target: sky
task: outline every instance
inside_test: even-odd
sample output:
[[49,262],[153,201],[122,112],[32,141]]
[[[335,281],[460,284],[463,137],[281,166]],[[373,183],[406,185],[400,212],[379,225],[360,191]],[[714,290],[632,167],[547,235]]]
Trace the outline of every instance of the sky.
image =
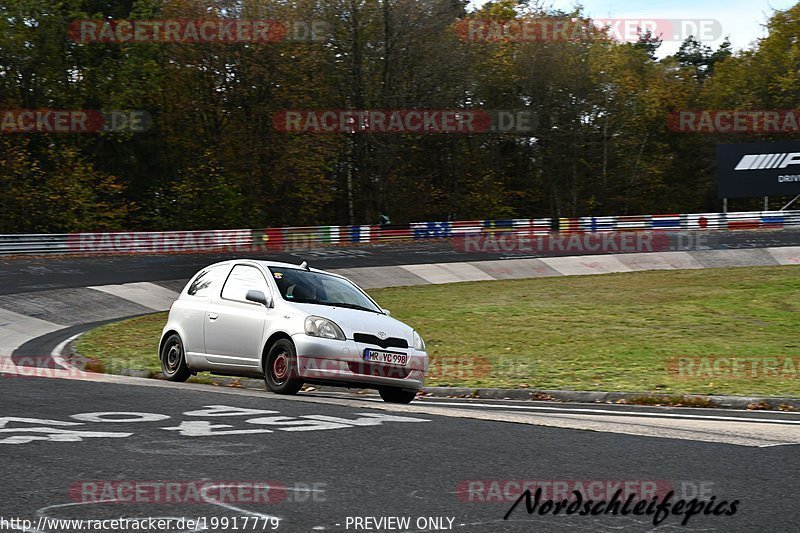
[[[686,21],[684,30],[689,31],[697,21],[705,21],[705,31],[698,26],[698,32],[706,31],[704,43],[715,49],[726,36],[730,37],[734,49],[748,48],[753,41],[765,35],[764,25],[771,14],[777,9],[786,9],[795,4],[798,0],[590,0],[581,0],[585,13],[595,19],[630,19],[634,21],[651,20],[679,20]],[[661,57],[674,53],[680,45],[681,39],[665,39],[657,55]],[[573,0],[545,0],[544,4],[563,10],[570,10],[577,2]],[[480,5],[486,2],[480,0],[474,0],[472,5]],[[664,23],[660,27],[668,27]]]

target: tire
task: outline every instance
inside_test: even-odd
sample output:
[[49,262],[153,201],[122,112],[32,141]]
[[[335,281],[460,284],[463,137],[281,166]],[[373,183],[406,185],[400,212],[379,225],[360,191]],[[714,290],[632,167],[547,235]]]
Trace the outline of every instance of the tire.
[[160,357],[162,372],[165,378],[170,381],[177,382],[185,382],[192,374],[186,363],[185,353],[182,341],[178,334],[172,334],[165,341],[161,350]]
[[415,398],[417,393],[416,391],[409,391],[392,387],[384,387],[379,389],[380,396],[387,403],[410,404]]
[[292,342],[287,339],[278,339],[270,349],[266,358],[264,371],[265,375],[265,381],[267,389],[277,394],[290,395],[296,394],[300,390],[303,385],[303,381],[298,379],[297,360],[295,348]]

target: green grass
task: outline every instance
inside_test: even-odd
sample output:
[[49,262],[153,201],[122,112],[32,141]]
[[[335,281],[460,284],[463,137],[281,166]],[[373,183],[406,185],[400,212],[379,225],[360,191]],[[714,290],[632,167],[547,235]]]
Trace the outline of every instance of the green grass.
[[[523,387],[556,389],[631,391],[654,391],[667,394],[759,394],[800,396],[800,377],[732,377],[716,376],[683,377],[669,370],[671,357],[800,357],[798,330],[800,270],[793,266],[647,272],[450,284],[372,290],[370,294],[395,317],[414,326],[426,340],[433,368],[426,384],[483,387]],[[78,339],[78,351],[87,356],[100,359],[113,366],[115,358],[123,359],[128,367],[157,370],[156,345],[166,317],[164,313],[100,327]]]
[[76,344],[77,351],[85,357],[97,361],[89,365],[90,370],[104,370],[110,373],[118,373],[123,369],[161,371],[157,355],[161,330],[166,322],[167,312],[148,315],[106,325],[90,331],[79,338]]
[[[167,319],[167,312],[162,312],[139,317],[105,325],[90,331],[80,337],[76,343],[76,350],[83,356],[90,359],[86,366],[89,371],[118,374],[125,370],[144,370],[157,373],[161,371],[158,355],[158,346],[162,329]],[[194,382],[207,383],[211,382],[210,378],[202,374],[189,379]]]

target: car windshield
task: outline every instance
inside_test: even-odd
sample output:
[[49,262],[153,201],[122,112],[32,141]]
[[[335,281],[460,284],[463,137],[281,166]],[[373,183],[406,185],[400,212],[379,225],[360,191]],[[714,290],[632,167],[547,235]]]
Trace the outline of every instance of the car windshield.
[[382,313],[382,311],[366,294],[353,284],[345,279],[335,276],[300,269],[273,267],[269,267],[283,300],[299,303],[308,303],[332,306],[344,307]]

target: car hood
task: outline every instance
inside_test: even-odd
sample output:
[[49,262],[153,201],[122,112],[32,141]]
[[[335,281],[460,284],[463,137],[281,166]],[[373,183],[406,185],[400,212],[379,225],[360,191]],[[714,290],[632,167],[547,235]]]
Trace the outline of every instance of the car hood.
[[348,339],[352,339],[354,333],[363,333],[376,335],[380,332],[385,333],[387,337],[405,338],[411,346],[413,328],[387,315],[354,309],[315,304],[293,303],[292,306],[310,315],[320,316],[332,320],[341,328]]

